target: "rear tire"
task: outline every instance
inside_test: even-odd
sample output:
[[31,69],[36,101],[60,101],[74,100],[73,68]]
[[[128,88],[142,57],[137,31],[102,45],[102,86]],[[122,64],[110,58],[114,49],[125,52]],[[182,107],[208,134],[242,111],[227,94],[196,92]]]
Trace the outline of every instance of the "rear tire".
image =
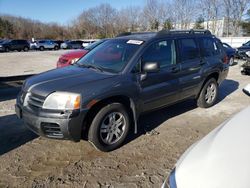
[[98,111],[93,120],[89,129],[88,135],[88,139],[94,146],[96,148],[99,150],[106,152],[114,150],[121,146],[126,138],[128,134],[130,126],[130,121],[129,114],[125,106],[120,103],[112,103],[105,106]]
[[229,64],[231,67],[234,63],[234,57],[230,57],[229,60]]
[[9,47],[5,47],[5,52],[9,52],[10,51]]
[[58,50],[59,48],[60,47],[56,46],[55,45],[54,50]]
[[246,72],[245,71],[241,71],[242,76],[243,75],[246,75]]
[[203,87],[197,100],[197,106],[201,107],[202,108],[208,108],[212,106],[216,103],[218,96],[218,85],[216,80],[214,79],[216,78],[210,78],[205,84]]
[[29,49],[26,45],[23,50],[25,52],[27,52]]

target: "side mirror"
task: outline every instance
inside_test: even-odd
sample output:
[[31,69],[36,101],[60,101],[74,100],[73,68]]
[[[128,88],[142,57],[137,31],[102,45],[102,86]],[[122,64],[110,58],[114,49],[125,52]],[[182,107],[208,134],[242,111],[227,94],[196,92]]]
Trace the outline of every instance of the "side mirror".
[[244,89],[243,87],[243,92],[249,96],[250,96],[250,84],[248,84]]
[[160,66],[158,62],[145,62],[143,63],[142,64],[142,72],[145,73],[152,73],[159,72],[160,68]]

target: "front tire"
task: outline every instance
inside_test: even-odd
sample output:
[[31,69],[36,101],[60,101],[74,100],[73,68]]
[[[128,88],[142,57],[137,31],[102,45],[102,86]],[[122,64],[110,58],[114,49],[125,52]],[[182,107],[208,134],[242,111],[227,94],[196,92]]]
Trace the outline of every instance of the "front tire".
[[60,47],[56,46],[55,45],[54,50],[58,50],[59,48]]
[[89,129],[88,138],[89,142],[90,142],[99,150],[106,152],[114,150],[121,146],[126,138],[128,134],[130,126],[130,120],[128,112],[125,106],[120,103],[112,103],[107,105],[100,109],[100,110],[95,116],[93,120]]
[[208,80],[203,87],[197,100],[197,106],[201,107],[202,108],[208,108],[212,106],[216,103],[218,96],[218,86],[217,81],[213,78],[212,78]]

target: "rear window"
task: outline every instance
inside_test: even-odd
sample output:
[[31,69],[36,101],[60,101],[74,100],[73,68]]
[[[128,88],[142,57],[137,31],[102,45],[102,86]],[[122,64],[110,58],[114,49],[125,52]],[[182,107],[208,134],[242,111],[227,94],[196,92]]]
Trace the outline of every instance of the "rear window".
[[220,52],[220,50],[214,39],[210,38],[201,38],[200,41],[201,50],[202,56],[206,57],[215,56],[213,55],[218,55]]
[[20,40],[19,39],[18,44],[27,44],[27,41],[25,40]]
[[190,60],[194,59],[199,58],[199,49],[195,41],[195,39],[189,38],[185,39],[182,39],[178,40],[179,48],[182,62],[183,61]]

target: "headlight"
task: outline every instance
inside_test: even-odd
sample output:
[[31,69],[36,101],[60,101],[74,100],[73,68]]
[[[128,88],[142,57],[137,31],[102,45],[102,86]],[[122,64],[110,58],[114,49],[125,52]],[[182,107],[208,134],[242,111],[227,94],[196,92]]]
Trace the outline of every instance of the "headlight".
[[79,60],[79,58],[75,58],[71,60],[71,64],[73,64]]
[[64,92],[57,92],[50,94],[45,100],[44,105],[43,103],[43,108],[45,109],[62,110],[69,110],[80,109],[81,102],[81,98],[80,94]]
[[3,46],[1,45],[0,45],[1,48]]
[[176,180],[175,173],[175,168],[170,174],[168,181],[169,185],[170,188],[177,188]]

